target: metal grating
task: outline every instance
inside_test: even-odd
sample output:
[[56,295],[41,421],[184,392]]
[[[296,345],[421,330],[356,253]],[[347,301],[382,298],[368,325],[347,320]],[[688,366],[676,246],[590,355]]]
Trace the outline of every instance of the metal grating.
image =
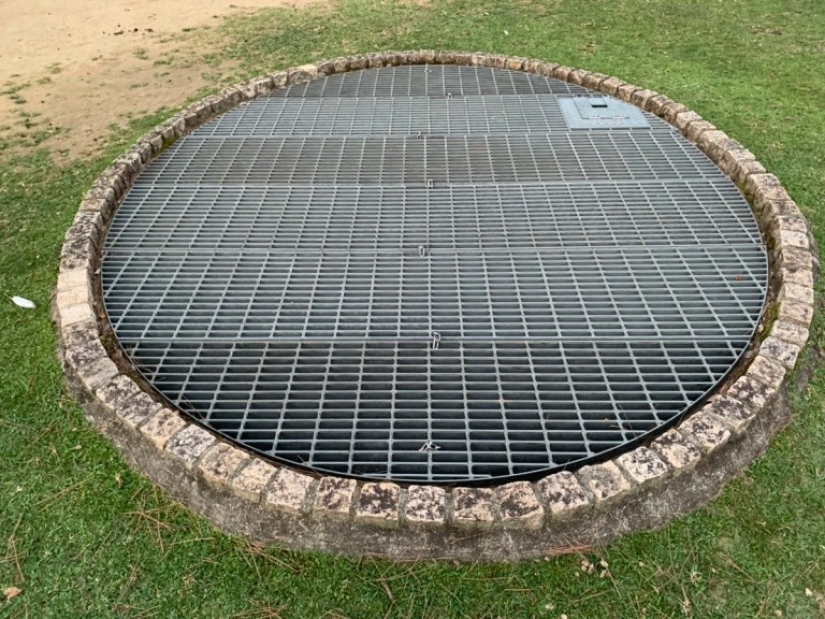
[[646,127],[568,127],[559,102],[588,91],[546,78],[501,70],[445,66],[410,66],[348,73],[284,90],[222,116],[167,150],[138,179],[114,217],[103,250],[102,273],[105,306],[118,339],[145,377],[169,400],[208,427],[266,455],[323,472],[413,482],[456,483],[513,478],[581,464],[627,448],[679,418],[722,380],[750,342],[764,305],[768,275],[765,250],[752,213],[739,192],[708,159],[658,119],[644,113]]

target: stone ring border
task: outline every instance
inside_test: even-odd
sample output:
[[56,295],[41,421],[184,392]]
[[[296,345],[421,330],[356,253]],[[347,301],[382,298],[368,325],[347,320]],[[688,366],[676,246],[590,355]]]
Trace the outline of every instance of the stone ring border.
[[[89,420],[122,451],[126,462],[226,533],[294,549],[314,550],[355,556],[372,555],[404,560],[444,558],[472,561],[521,560],[582,550],[625,534],[657,527],[708,502],[747,465],[762,454],[775,434],[789,422],[788,397],[793,384],[807,381],[806,371],[793,372],[807,341],[814,310],[814,282],[819,270],[813,240],[804,216],[773,174],[769,174],[748,150],[683,105],[653,91],[625,83],[619,79],[538,60],[477,53],[410,51],[342,57],[280,71],[231,87],[195,103],[149,132],[100,175],[82,202],[62,249],[53,313],[58,329],[58,351],[69,391],[81,403]],[[536,482],[519,481],[492,488],[407,485],[314,475],[272,463],[234,445],[157,401],[149,387],[135,380],[127,356],[115,342],[103,308],[99,278],[99,248],[112,215],[136,176],[165,148],[214,117],[238,105],[279,88],[351,70],[422,63],[467,65],[524,71],[577,84],[626,101],[667,121],[700,149],[747,195],[769,250],[771,282],[768,302],[756,339],[731,376],[701,408],[652,441],[607,462],[549,475]]]

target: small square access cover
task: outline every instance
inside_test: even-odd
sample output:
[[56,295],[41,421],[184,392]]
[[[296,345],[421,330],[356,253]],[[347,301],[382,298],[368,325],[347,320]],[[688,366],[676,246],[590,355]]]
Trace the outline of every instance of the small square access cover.
[[650,128],[649,124],[643,113],[636,107],[621,101],[609,97],[599,96],[587,97],[559,98],[559,104],[570,129],[626,128]]

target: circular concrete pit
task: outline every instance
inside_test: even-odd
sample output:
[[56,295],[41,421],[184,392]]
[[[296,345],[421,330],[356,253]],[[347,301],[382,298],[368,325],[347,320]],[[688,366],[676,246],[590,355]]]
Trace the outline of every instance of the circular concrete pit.
[[165,123],[112,165],[88,194],[65,246],[55,307],[68,379],[92,418],[140,470],[227,531],[297,547],[398,557],[523,558],[655,526],[706,501],[765,445],[785,421],[785,379],[808,335],[814,264],[804,218],[776,180],[742,147],[680,104],[617,80],[546,63],[474,54],[415,52],[338,59],[268,76],[208,98]]

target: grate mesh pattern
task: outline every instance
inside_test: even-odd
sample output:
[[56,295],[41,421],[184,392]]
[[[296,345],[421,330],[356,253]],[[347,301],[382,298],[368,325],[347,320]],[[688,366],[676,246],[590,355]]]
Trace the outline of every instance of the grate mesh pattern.
[[588,95],[591,91],[579,86],[531,74],[486,68],[449,65],[410,66],[360,71],[334,75],[327,78],[273,91],[271,98],[306,98],[329,97],[335,98],[404,97],[422,96],[430,98],[461,97],[484,95],[530,95],[543,94],[566,95]]
[[374,185],[423,185],[509,183],[551,183],[556,181],[641,180],[719,175],[710,169],[704,156],[673,133],[634,133],[618,132],[578,132],[571,134],[531,136],[492,135],[486,136],[436,136],[425,138],[394,137],[276,138],[190,138],[167,150],[142,177],[142,182],[219,184]]
[[750,341],[764,304],[768,276],[765,251],[755,221],[740,193],[701,153],[658,120],[646,114],[650,128],[567,129],[557,99],[582,92],[554,80],[500,70],[417,66],[355,72],[286,89],[221,117],[170,148],[141,175],[115,215],[103,249],[102,275],[105,305],[117,337],[146,378],[173,403],[205,425],[261,453],[323,472],[406,481],[449,483],[511,478],[578,464],[624,449],[684,414],[724,378]]
[[246,107],[228,112],[198,135],[219,136],[301,136],[418,135],[525,133],[542,133],[567,130],[567,124],[555,96],[547,95],[500,96],[491,95],[444,99],[433,99],[425,97],[366,98],[257,99]]

